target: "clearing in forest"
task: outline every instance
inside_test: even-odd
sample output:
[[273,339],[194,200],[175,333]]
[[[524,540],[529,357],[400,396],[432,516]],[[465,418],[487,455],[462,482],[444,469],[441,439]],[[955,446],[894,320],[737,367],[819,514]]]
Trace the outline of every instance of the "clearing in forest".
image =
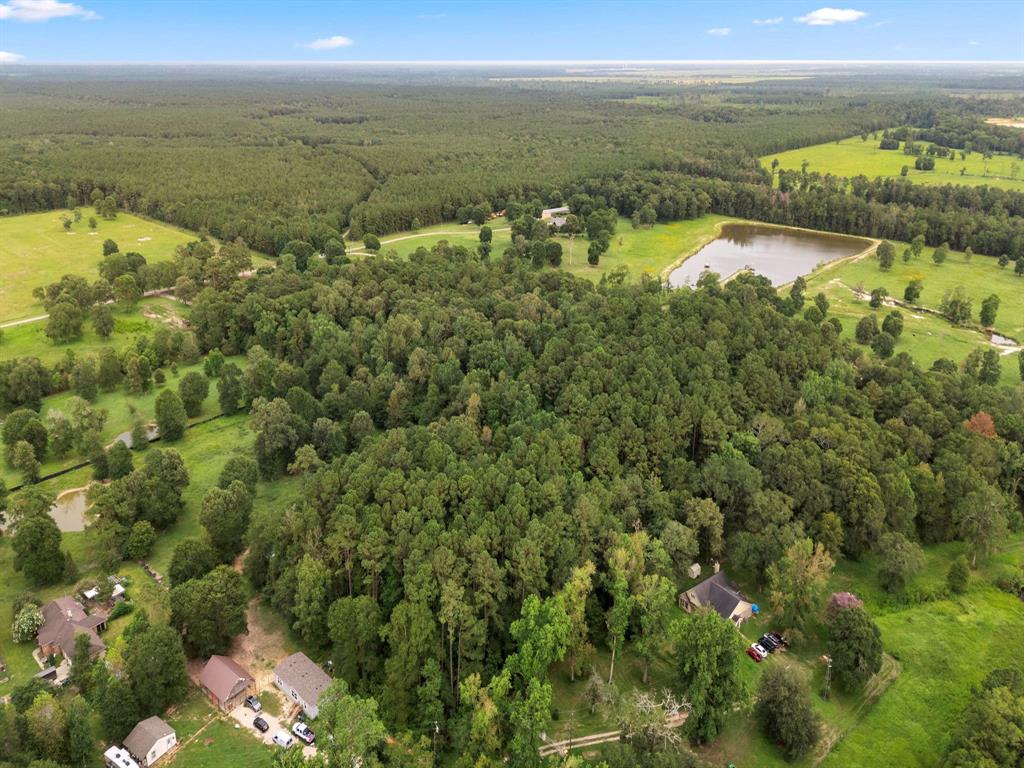
[[[883,150],[879,148],[880,132],[875,139],[870,136],[865,142],[860,136],[763,156],[760,161],[763,167],[770,170],[772,161],[778,158],[780,169],[799,170],[807,160],[807,171],[849,177],[863,175],[871,179],[878,177],[900,177],[902,168],[908,166],[907,178],[914,183],[935,185],[956,184],[975,186],[982,185],[1024,191],[1024,161],[1012,155],[998,153],[986,160],[981,152],[972,152],[962,159],[958,150],[949,158],[936,157],[934,171],[914,170],[915,156],[904,154],[902,141],[899,150]],[[916,142],[924,151],[929,142]]]
[[[198,235],[167,225],[120,212],[115,220],[106,220],[96,215],[92,208],[83,208],[81,220],[74,223],[72,210],[60,210],[0,218],[0,323],[43,314],[46,310],[32,295],[33,289],[56,281],[66,274],[80,275],[91,281],[99,277],[98,266],[102,258],[102,243],[107,239],[114,239],[122,253],[139,252],[150,262],[172,259],[176,246],[198,239]],[[64,216],[72,219],[72,226],[66,231],[61,221]],[[89,227],[89,217],[96,217],[96,230]]]

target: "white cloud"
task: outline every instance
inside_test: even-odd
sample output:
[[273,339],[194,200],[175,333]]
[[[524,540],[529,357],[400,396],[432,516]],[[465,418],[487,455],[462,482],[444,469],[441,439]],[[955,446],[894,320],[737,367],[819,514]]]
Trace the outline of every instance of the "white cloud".
[[884,20],[878,21],[870,25],[871,28],[879,28],[889,26],[895,22],[891,19]]
[[761,19],[755,19],[751,22],[756,25],[775,25],[780,24],[784,21],[784,17],[780,16],[778,17],[769,18]]
[[315,40],[302,46],[312,50],[330,50],[350,46],[354,43],[350,38],[339,35],[331,37]]
[[95,20],[100,18],[96,13],[75,4],[56,0],[9,0],[0,4],[0,20],[13,20],[27,22],[42,22],[57,18],[78,17],[88,20]]
[[866,12],[853,9],[841,9],[824,7],[794,19],[795,21],[813,26],[831,26],[840,23],[854,22],[866,16]]
[[711,36],[722,37],[727,36],[732,32],[731,28],[727,27],[715,27],[707,30],[707,34]]
[[0,51],[0,64],[16,63],[23,60],[25,57],[16,53],[5,51]]
[[968,40],[968,45],[973,46],[979,46],[980,44],[979,42],[974,40],[970,40],[969,42]]

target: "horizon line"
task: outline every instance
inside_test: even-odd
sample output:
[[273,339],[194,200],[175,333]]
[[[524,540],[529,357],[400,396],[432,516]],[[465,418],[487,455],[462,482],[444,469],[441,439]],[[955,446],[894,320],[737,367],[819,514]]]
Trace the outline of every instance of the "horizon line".
[[334,66],[524,66],[599,65],[649,65],[768,64],[905,64],[1010,65],[1024,66],[1024,60],[906,59],[587,59],[457,60],[229,60],[189,61],[142,61],[122,60],[100,61],[34,61],[24,59],[17,61],[0,63],[0,67],[63,66]]

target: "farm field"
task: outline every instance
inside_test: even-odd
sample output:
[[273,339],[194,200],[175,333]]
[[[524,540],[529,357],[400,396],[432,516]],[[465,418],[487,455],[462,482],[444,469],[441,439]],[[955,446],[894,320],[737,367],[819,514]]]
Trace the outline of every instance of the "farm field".
[[[935,185],[956,184],[975,186],[984,185],[1020,191],[1024,189],[1024,161],[1009,155],[996,155],[986,161],[981,152],[973,152],[961,161],[959,154],[953,159],[936,157],[933,171],[919,171],[914,169],[914,157],[903,154],[902,148],[895,150],[882,150],[878,148],[880,137],[863,141],[859,135],[834,142],[820,144],[763,156],[760,161],[763,167],[770,170],[772,161],[777,158],[781,169],[800,170],[804,161],[808,162],[807,171],[850,177],[861,175],[869,177],[900,177],[902,166],[909,165],[908,179],[915,183]],[[929,142],[918,142],[923,148]]]
[[[1013,274],[1012,267],[1000,268],[994,258],[975,255],[969,263],[961,252],[951,252],[945,263],[936,266],[931,258],[933,248],[926,247],[919,258],[905,263],[899,255],[889,272],[881,271],[874,256],[844,262],[818,271],[807,277],[807,297],[823,291],[830,301],[829,313],[843,321],[845,335],[852,337],[857,320],[871,312],[876,313],[880,322],[891,306],[872,310],[867,301],[853,292],[857,288],[869,292],[877,287],[885,287],[890,295],[901,299],[906,285],[913,279],[923,280],[923,291],[916,304],[937,310],[946,292],[962,285],[972,302],[972,319],[977,324],[982,300],[993,293],[1001,297],[995,327],[1001,333],[1019,341],[1024,340],[1024,278]],[[938,358],[945,357],[960,363],[978,346],[991,347],[986,336],[976,329],[955,326],[935,315],[914,313],[902,308],[905,325],[904,332],[897,341],[895,352],[907,352],[923,367],[927,368]],[[1003,355],[1001,383],[1012,385],[1020,384],[1016,358],[1012,355]],[[906,244],[896,243],[897,254],[901,254]]]
[[151,261],[171,259],[177,246],[197,239],[197,235],[177,228],[122,212],[112,221],[97,217],[98,224],[96,230],[90,230],[87,219],[94,214],[91,209],[83,209],[83,218],[65,232],[60,217],[70,215],[70,211],[62,210],[0,218],[0,272],[5,277],[0,283],[0,323],[43,314],[45,310],[32,295],[33,289],[58,280],[65,274],[79,274],[91,281],[98,277],[97,266],[102,257],[102,242],[108,238],[117,242],[122,252],[136,251]]

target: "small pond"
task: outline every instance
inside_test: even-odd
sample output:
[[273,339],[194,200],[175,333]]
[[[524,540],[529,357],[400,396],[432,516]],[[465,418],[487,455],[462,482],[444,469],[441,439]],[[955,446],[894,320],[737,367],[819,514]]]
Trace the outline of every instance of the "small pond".
[[59,495],[50,509],[49,514],[55,521],[62,532],[77,532],[84,531],[87,521],[86,517],[87,501],[87,488],[81,488],[67,491]]
[[773,285],[780,286],[810,273],[819,265],[856,254],[868,247],[869,241],[861,238],[780,227],[745,224],[724,224],[719,236],[672,271],[669,276],[669,283],[672,287],[693,286],[704,271],[714,272],[723,280],[739,271],[749,269],[769,279]]

